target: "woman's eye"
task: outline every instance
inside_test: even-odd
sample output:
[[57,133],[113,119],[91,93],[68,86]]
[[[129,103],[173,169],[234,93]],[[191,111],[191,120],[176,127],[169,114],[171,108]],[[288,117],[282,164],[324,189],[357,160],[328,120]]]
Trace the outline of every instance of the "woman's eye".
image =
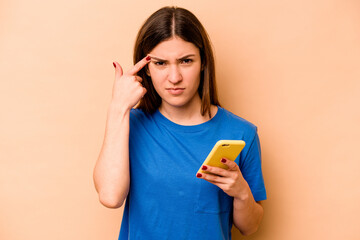
[[165,62],[157,61],[159,62],[154,62],[154,64],[158,66],[162,66],[165,65]]
[[193,62],[193,60],[191,59],[183,59],[181,62],[185,64],[188,64]]

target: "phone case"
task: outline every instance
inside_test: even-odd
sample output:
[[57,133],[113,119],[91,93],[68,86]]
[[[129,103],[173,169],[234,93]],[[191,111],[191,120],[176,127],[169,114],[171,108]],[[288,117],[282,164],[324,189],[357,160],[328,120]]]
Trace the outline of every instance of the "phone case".
[[[225,158],[229,160],[234,161],[240,153],[244,147],[245,146],[245,142],[241,140],[219,140],[210,152],[205,160],[202,165],[207,165],[218,167],[225,169],[229,168],[225,164],[221,163],[221,158]],[[201,169],[201,165],[197,173],[208,173],[208,172]]]

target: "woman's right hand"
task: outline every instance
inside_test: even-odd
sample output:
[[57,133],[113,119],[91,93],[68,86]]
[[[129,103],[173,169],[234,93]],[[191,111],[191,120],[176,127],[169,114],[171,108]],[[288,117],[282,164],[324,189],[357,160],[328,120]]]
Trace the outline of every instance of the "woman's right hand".
[[122,68],[119,63],[113,62],[115,69],[115,79],[113,87],[112,96],[112,104],[115,108],[120,109],[129,110],[135,106],[142,97],[146,94],[147,90],[142,86],[141,81],[142,83],[142,78],[136,75],[138,72],[150,62],[151,58],[148,56],[138,62],[128,71],[124,73],[123,72]]

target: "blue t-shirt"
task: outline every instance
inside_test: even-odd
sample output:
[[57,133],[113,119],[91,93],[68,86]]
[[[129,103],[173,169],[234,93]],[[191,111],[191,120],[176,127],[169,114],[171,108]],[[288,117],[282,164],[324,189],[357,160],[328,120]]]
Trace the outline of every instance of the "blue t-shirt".
[[206,157],[217,141],[222,139],[233,140],[244,140],[246,144],[243,150],[235,161],[240,167],[242,174],[249,185],[256,201],[266,200],[266,194],[261,167],[260,145],[256,127],[247,121],[218,106],[217,114],[210,120],[198,125],[185,126],[174,123],[162,115],[158,110],[152,114],[145,113],[138,109],[132,109],[130,115],[129,157],[130,161],[130,189],[125,206],[119,239],[142,240],[156,240],[169,239],[173,240],[204,239],[231,239],[233,199],[216,186],[202,179],[197,178],[196,174]]

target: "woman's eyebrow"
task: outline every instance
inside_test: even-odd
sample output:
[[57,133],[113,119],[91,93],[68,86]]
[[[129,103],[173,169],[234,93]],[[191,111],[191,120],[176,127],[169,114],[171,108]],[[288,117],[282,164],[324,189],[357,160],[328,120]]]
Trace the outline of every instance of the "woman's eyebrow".
[[[153,59],[157,61],[164,62],[168,62],[168,61],[154,56],[148,55],[152,58],[150,59]],[[176,60],[180,60],[187,59],[187,58],[195,56],[195,54],[190,54],[186,55]]]
[[195,54],[190,54],[186,55],[178,59],[179,60],[187,59],[187,58],[195,56]]
[[151,58],[152,59],[163,62],[167,62],[167,60],[166,60],[152,56],[149,55]]

